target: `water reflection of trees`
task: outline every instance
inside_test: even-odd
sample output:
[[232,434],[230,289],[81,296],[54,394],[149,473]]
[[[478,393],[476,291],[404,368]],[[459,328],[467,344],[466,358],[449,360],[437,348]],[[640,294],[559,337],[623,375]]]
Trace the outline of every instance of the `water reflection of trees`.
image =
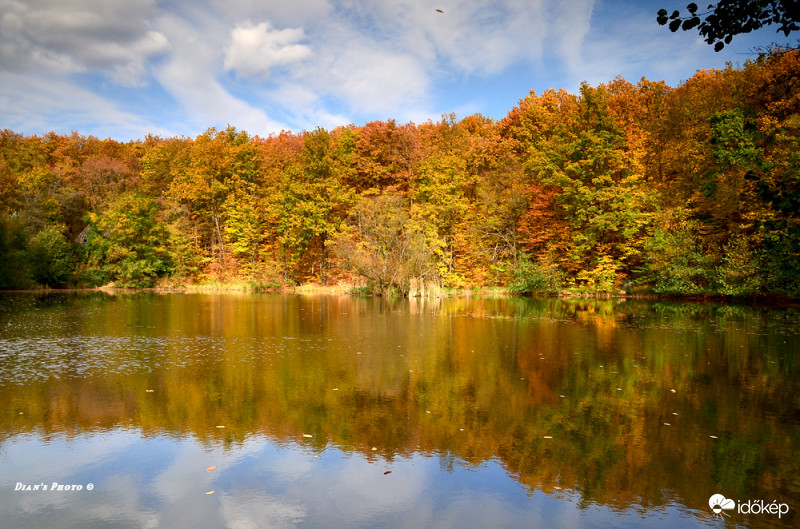
[[[550,492],[575,488],[585,501],[623,507],[661,505],[677,496],[688,507],[702,509],[711,493],[799,500],[800,399],[796,374],[797,313],[793,308],[776,311],[730,306],[582,300],[415,300],[391,303],[371,299],[154,295],[122,297],[111,303],[93,298],[90,304],[46,300],[2,308],[6,348],[36,313],[47,315],[42,332],[67,336],[146,337],[153,340],[152,350],[126,350],[124,343],[105,357],[102,372],[83,365],[82,377],[65,370],[33,383],[2,385],[1,440],[26,432],[45,436],[77,436],[88,431],[134,428],[146,435],[190,435],[209,445],[236,446],[252,435],[266,435],[277,443],[298,442],[320,451],[331,445],[386,459],[418,453],[437,454],[452,465],[473,465],[497,458],[525,486]],[[29,370],[33,359],[3,351],[7,370]],[[151,369],[125,369],[150,361]]]

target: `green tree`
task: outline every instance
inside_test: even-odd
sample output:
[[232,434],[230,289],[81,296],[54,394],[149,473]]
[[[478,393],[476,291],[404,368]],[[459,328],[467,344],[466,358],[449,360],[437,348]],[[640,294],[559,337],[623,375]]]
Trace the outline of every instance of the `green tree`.
[[299,163],[294,163],[282,168],[277,179],[269,189],[266,196],[267,204],[267,219],[272,232],[274,233],[276,258],[283,273],[283,280],[286,284],[294,280],[294,272],[309,244],[309,233],[306,229],[302,218],[296,213],[305,198],[304,186],[302,184],[302,170]]
[[552,260],[550,255],[546,255],[537,261],[533,261],[525,253],[521,253],[514,269],[513,281],[508,285],[511,291],[521,294],[553,294],[561,290],[563,279],[563,274],[556,264]]
[[13,216],[0,215],[0,264],[0,289],[10,289],[25,288],[30,285],[30,278],[29,261],[26,254],[28,235],[28,231],[23,223]]
[[157,213],[157,218],[163,219],[163,223],[168,236],[166,243],[169,259],[172,264],[172,274],[182,281],[190,280],[198,275],[212,259],[202,248],[198,231],[198,221],[194,219],[186,206],[167,201],[166,207]]
[[344,183],[356,169],[351,165],[350,150],[355,147],[349,143],[334,144],[329,133],[324,128],[317,128],[306,136],[300,158],[303,169],[303,183],[305,199],[300,202],[297,213],[302,217],[307,232],[316,242],[319,254],[318,262],[320,282],[326,285],[327,259],[327,244],[339,232],[344,219],[355,200],[355,196],[352,190],[346,187]]
[[75,269],[75,253],[73,247],[65,237],[61,229],[51,225],[46,227],[32,238],[29,244],[27,253],[30,264],[32,279],[43,286],[58,287],[66,285],[69,281]]
[[764,280],[760,271],[762,267],[757,253],[753,249],[752,241],[741,233],[736,236],[732,237],[723,250],[721,261],[716,270],[717,289],[721,294],[733,296],[747,296],[761,293]]
[[152,198],[127,192],[111,203],[102,214],[90,213],[91,229],[87,245],[87,250],[90,266],[107,273],[121,287],[151,287],[159,277],[168,274],[171,270],[171,264],[166,244],[168,234],[164,227],[156,220],[157,206]]
[[688,212],[681,208],[662,212],[658,215],[652,235],[645,239],[643,246],[643,262],[639,271],[639,282],[652,286],[654,292],[660,294],[683,295],[696,295],[712,293],[715,275],[713,261],[702,249],[701,240],[697,234],[696,222],[689,218]]
[[[650,224],[654,200],[645,184],[644,177],[631,162],[626,145],[624,132],[617,126],[608,111],[609,94],[604,86],[592,88],[585,84],[581,88],[581,98],[578,103],[577,114],[566,128],[562,123],[546,133],[546,142],[532,142],[527,146],[528,168],[542,185],[555,189],[554,204],[557,209],[556,216],[565,219],[571,229],[571,241],[564,258],[566,266],[581,273],[581,279],[588,285],[602,285],[607,290],[609,274],[620,276],[628,273],[638,261],[641,241]],[[602,281],[593,279],[593,275],[602,276]]]
[[251,277],[256,273],[260,262],[259,255],[262,242],[265,236],[264,229],[266,223],[262,200],[254,184],[242,184],[234,186],[235,190],[229,195],[225,205],[226,211],[225,233],[235,257],[244,263],[245,274]]
[[353,151],[355,147],[352,136],[346,129],[334,136],[322,127],[304,135],[302,146],[295,160],[281,168],[274,186],[267,194],[270,219],[269,223],[275,231],[278,247],[278,252],[286,281],[302,262],[307,263],[303,275],[318,275],[320,282],[325,285],[329,273],[328,248],[330,241],[337,235],[355,200],[355,192],[345,183],[354,179]]

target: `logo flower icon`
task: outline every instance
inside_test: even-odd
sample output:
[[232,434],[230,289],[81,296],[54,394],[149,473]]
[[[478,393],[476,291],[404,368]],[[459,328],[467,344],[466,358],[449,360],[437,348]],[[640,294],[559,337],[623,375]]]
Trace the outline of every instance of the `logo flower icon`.
[[709,502],[709,507],[713,510],[714,514],[720,517],[723,515],[729,516],[722,511],[724,510],[731,510],[735,508],[735,504],[734,500],[725,498],[722,494],[715,494],[710,497]]

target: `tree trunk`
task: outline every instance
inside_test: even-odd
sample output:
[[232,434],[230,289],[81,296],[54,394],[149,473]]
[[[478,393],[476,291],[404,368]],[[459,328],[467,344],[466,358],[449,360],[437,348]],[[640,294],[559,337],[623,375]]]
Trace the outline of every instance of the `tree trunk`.
[[214,212],[213,211],[212,215],[215,226],[216,235],[218,242],[220,250],[221,263],[222,269],[223,279],[227,278],[226,277],[226,258],[224,241],[222,236],[218,213]]

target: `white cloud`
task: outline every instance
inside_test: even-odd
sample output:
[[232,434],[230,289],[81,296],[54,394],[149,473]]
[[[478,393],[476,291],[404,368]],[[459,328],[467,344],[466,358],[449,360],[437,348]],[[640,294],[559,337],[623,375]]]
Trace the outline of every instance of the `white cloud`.
[[[363,38],[371,38],[398,52],[413,55],[428,65],[432,70],[453,69],[463,73],[480,75],[497,73],[515,61],[522,59],[537,59],[541,54],[549,27],[554,21],[552,17],[571,16],[576,10],[573,6],[546,0],[509,0],[488,3],[483,0],[441,0],[434,5],[426,0],[398,0],[390,2],[370,2],[362,0],[352,0],[343,3],[341,14]],[[439,7],[444,13],[436,12]]]
[[167,51],[170,46],[165,36],[151,29],[148,19],[154,12],[154,0],[80,0],[66,3],[58,0],[0,0],[0,64],[4,70],[54,73],[59,74],[102,71],[119,84],[134,86],[141,83],[149,60]]
[[172,132],[150,121],[145,117],[124,109],[122,105],[95,93],[53,76],[27,76],[21,73],[0,71],[0,114],[3,118],[0,127],[27,134],[50,132],[66,133],[75,130],[83,134],[92,134],[101,138],[131,139],[144,136],[149,133],[166,135]]
[[290,115],[293,126],[298,130],[312,130],[317,127],[323,127],[327,129],[332,129],[336,127],[350,124],[352,120],[343,114],[337,113],[327,108],[317,92],[311,89],[304,83],[290,82],[282,82],[276,89],[265,92],[262,97],[263,101],[270,102],[272,106],[284,109],[286,113]]
[[229,124],[253,134],[266,135],[288,127],[266,116],[264,111],[233,95],[224,88],[218,78],[222,64],[223,34],[219,29],[220,22],[210,13],[197,15],[192,19],[167,16],[159,20],[159,28],[169,35],[172,46],[170,57],[156,71],[156,77],[163,88],[177,101],[191,121],[200,129],[214,126],[222,129]]
[[254,2],[253,0],[207,0],[208,8],[218,13],[221,19],[237,24],[245,20],[269,20],[274,26],[283,27],[290,27],[305,26],[311,21],[328,21],[333,15],[334,8],[331,0],[295,0],[283,2],[271,1]]
[[[291,74],[294,82],[307,86],[323,100],[339,101],[350,116],[368,119],[396,118],[400,121],[437,119],[440,113],[460,104],[447,102],[447,109],[434,101],[434,87],[442,81],[450,82],[456,79],[466,83],[472,79],[497,75],[512,66],[530,68],[540,65],[546,48],[555,49],[564,62],[578,63],[593,4],[592,0],[583,0],[578,6],[554,0],[510,0],[488,3],[482,0],[441,0],[434,5],[426,0],[401,0],[378,2],[359,0],[344,0],[337,3],[337,9],[321,23],[310,19],[302,22],[315,54],[300,67],[293,67]],[[455,94],[456,101],[463,94]]]
[[592,17],[594,10],[594,0],[573,0],[569,3],[554,3],[549,6],[547,19],[551,22],[548,26],[548,37],[552,42],[552,46],[565,63],[568,69],[575,71],[583,66],[583,56],[585,48],[585,41],[590,32]]
[[417,106],[424,104],[429,81],[429,77],[423,64],[413,57],[383,49],[377,46],[366,46],[353,42],[338,54],[330,54],[328,68],[318,74],[307,72],[309,82],[314,82],[318,90],[328,90],[334,96],[344,101],[351,110],[361,113],[397,112],[404,106]]
[[234,495],[224,495],[220,501],[221,515],[225,520],[226,526],[232,529],[255,529],[266,527],[278,529],[283,528],[295,528],[305,519],[307,508],[301,504],[289,503],[278,497],[263,493],[258,493],[246,491],[239,491]]
[[303,30],[298,28],[274,29],[269,22],[263,22],[255,26],[249,21],[234,28],[231,33],[231,43],[227,50],[224,62],[225,70],[234,70],[245,76],[255,76],[260,75],[265,79],[270,69],[274,66],[288,64],[304,59],[311,55],[311,48],[304,44],[297,44],[305,38]]

